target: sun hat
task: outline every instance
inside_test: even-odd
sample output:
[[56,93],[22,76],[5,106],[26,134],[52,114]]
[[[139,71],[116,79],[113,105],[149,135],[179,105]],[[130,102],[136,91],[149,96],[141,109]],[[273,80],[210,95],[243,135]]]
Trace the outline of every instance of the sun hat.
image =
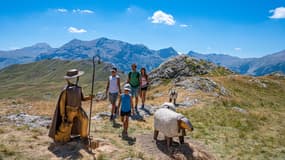
[[117,72],[117,68],[113,67],[112,68],[110,71],[113,72]]
[[132,91],[131,90],[131,88],[130,83],[129,85],[128,83],[124,85],[124,90]]
[[77,69],[71,69],[67,71],[65,76],[63,77],[66,79],[71,79],[76,78],[84,74],[84,71],[80,71]]

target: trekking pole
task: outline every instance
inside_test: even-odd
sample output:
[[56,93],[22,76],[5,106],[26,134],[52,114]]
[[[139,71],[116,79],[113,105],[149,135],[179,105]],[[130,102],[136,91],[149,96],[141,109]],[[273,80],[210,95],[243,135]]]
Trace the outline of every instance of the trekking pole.
[[98,55],[95,57],[94,55],[93,58],[93,69],[92,78],[91,93],[90,107],[89,122],[88,132],[89,142],[89,146],[91,149],[91,140],[92,138],[90,134],[91,126],[91,119],[92,109],[93,101],[94,89],[95,73],[95,58],[97,57],[98,57],[98,64],[100,64],[100,57]]

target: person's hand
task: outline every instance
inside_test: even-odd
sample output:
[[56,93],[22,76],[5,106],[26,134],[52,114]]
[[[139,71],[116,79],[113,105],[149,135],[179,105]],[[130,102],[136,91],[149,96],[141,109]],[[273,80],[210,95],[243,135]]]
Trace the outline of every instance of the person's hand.
[[95,98],[95,95],[89,95],[90,99],[91,99]]
[[62,122],[66,122],[67,121],[67,117],[65,116],[66,115],[62,116]]
[[132,116],[136,115],[135,114],[134,110],[133,108],[131,112]]

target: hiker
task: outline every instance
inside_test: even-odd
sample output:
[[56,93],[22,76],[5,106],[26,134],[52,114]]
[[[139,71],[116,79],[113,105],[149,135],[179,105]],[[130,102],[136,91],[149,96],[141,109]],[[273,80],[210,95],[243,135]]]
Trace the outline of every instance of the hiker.
[[121,120],[123,124],[123,128],[122,135],[123,137],[128,136],[128,128],[129,116],[133,115],[134,113],[134,109],[132,100],[131,96],[129,92],[131,91],[130,85],[126,84],[124,87],[124,93],[120,95],[119,102],[118,107],[119,105],[120,110]]
[[120,78],[118,74],[117,76],[117,68],[113,67],[111,70],[111,74],[108,79],[106,90],[106,95],[110,96],[109,97],[109,100],[112,106],[110,120],[113,120],[115,117],[117,110],[117,108],[116,103],[119,92],[121,94],[120,82]]
[[136,66],[137,68],[136,64],[132,64],[131,66],[132,70],[130,73],[129,71],[127,83],[129,83],[131,86],[131,92],[132,100],[134,96],[135,98],[135,108],[136,112],[138,112],[137,108],[138,102],[138,95],[140,91],[139,92],[140,86],[140,73],[136,71]]
[[91,100],[95,95],[85,97],[83,95],[82,88],[78,85],[79,77],[85,73],[76,69],[72,69],[68,70],[64,78],[66,80],[67,84],[61,93],[58,100],[53,119],[49,132],[49,136],[56,142],[62,142],[64,143],[70,141],[71,135],[76,136],[80,135],[81,140],[84,144],[88,144],[88,131],[87,133],[88,125],[88,118],[85,112],[82,107],[82,101]]
[[169,102],[172,102],[173,100],[173,104],[176,105],[176,100],[178,96],[178,93],[175,88],[171,88],[169,91]]
[[148,80],[148,76],[146,72],[146,69],[145,68],[141,68],[140,75],[141,73],[140,84],[140,91],[141,89],[140,96],[142,101],[142,105],[141,108],[144,108],[145,101],[146,97],[146,93],[148,88],[149,81]]

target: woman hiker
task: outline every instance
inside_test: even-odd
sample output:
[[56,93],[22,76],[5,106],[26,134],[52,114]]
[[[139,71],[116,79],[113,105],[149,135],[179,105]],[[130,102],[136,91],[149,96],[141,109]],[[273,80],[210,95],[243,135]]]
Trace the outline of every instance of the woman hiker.
[[146,93],[148,88],[149,81],[148,80],[148,76],[146,72],[146,69],[145,68],[141,68],[141,71],[140,84],[141,89],[139,90],[141,90],[140,95],[142,103],[141,108],[144,108],[145,101],[146,97]]

